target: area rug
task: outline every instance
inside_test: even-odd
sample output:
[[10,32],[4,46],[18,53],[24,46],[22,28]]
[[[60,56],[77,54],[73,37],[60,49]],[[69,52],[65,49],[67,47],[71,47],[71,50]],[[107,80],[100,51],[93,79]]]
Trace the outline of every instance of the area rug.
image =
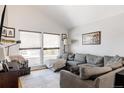
[[23,76],[19,78],[19,81],[22,88],[59,88],[59,82],[60,76],[59,72],[53,72],[52,70],[46,69],[42,69],[44,70],[40,70],[32,71],[30,75]]

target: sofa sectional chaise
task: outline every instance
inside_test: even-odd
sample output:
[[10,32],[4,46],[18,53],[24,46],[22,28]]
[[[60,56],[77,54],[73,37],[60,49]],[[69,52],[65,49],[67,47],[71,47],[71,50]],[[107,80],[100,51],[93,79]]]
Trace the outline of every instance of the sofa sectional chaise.
[[[75,54],[76,60],[74,57],[72,61],[71,59],[71,63],[69,59],[67,62],[67,64],[71,66],[78,66],[80,69],[82,64],[83,66],[84,64],[89,66],[93,66],[95,68],[104,68],[103,71],[107,69],[107,68],[109,69],[108,72],[103,73],[98,75],[94,75],[92,78],[86,79],[82,79],[81,77],[81,73],[84,74],[82,70],[82,73],[80,70],[80,75],[77,75],[69,71],[65,70],[61,70],[60,75],[60,87],[63,88],[112,88],[114,87],[115,77],[116,73],[122,70],[124,70],[123,61],[124,58],[120,56],[121,60],[119,59],[115,56],[103,56],[105,57],[99,56],[88,54]],[[95,72],[95,70],[91,70],[90,74],[95,73],[93,72],[97,73],[97,69]],[[117,60],[115,59],[120,60],[119,63],[115,63],[113,62],[116,62],[113,60]],[[112,65],[108,65],[110,64],[112,63],[112,64]],[[113,65],[113,63],[114,63],[115,64]]]

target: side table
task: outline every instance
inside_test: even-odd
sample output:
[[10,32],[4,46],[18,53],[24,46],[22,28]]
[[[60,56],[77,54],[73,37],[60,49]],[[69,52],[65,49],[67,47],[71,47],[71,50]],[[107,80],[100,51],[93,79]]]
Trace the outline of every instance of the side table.
[[18,72],[19,70],[17,66],[15,66],[17,65],[11,62],[9,64],[8,62],[9,71],[5,72],[0,72],[0,88],[18,88]]
[[120,70],[122,71],[116,73],[115,78],[115,88],[124,88],[124,70]]

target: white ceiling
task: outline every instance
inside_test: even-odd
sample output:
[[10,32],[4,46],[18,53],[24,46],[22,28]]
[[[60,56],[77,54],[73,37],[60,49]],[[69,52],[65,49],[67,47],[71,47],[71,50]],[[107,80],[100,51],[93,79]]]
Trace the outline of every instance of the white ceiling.
[[83,6],[85,5],[81,6],[61,6],[57,5],[59,6],[45,5],[47,6],[38,6],[42,13],[44,13],[48,16],[52,18],[54,20],[59,24],[60,24],[68,30],[80,25],[82,25],[96,21],[101,20],[105,18],[119,14],[124,12],[124,6],[120,5],[94,5],[90,6],[92,5]]

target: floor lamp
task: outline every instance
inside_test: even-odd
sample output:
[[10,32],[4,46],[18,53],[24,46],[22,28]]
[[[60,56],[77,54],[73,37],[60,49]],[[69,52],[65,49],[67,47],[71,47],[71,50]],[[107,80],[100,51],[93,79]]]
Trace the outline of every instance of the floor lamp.
[[67,35],[66,34],[62,34],[63,47],[64,49],[63,50],[65,54],[66,51],[67,39]]
[[7,56],[9,56],[9,54],[10,50],[9,52],[10,47],[20,44],[22,42],[19,40],[17,41],[13,44],[8,46],[6,46],[7,50]]
[[63,44],[64,42],[64,54],[66,51],[67,39],[64,39]]

